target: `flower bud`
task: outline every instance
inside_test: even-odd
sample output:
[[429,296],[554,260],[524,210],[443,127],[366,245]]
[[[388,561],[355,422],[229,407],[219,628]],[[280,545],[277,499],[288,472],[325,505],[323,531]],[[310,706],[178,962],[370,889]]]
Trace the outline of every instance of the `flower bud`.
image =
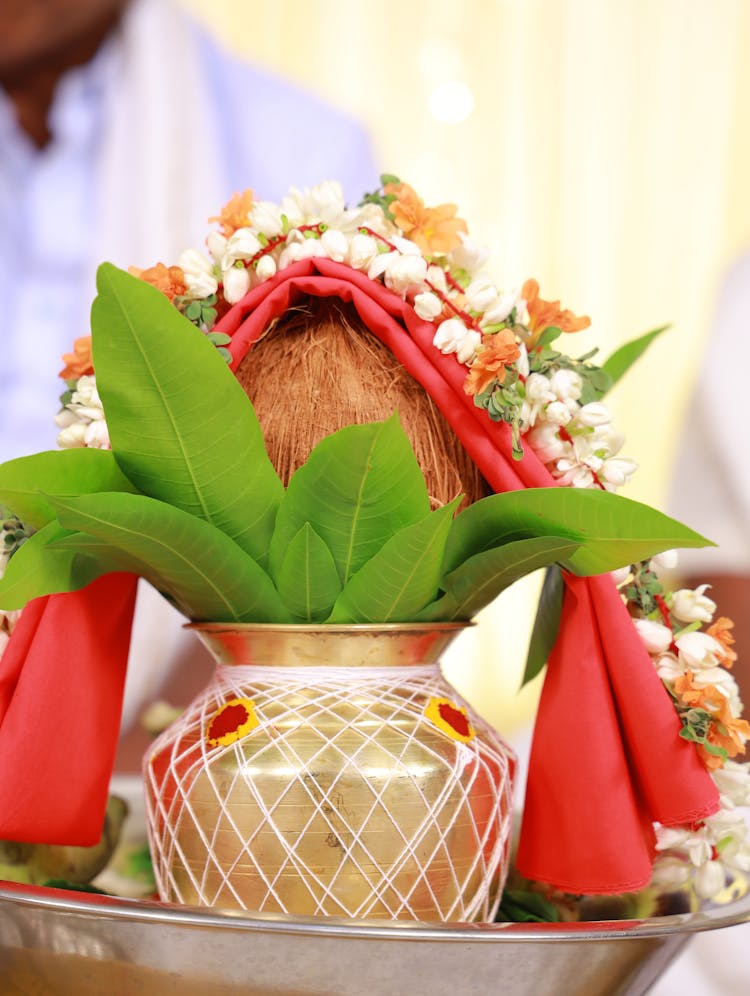
[[378,255],[378,243],[372,236],[360,233],[352,237],[349,246],[349,262],[352,267],[359,270],[366,270],[369,266]]
[[421,256],[397,254],[389,263],[385,272],[385,282],[387,287],[404,298],[411,287],[422,285],[426,277],[427,263]]
[[490,325],[505,321],[508,317],[515,306],[517,301],[518,295],[516,291],[499,294],[485,311],[481,324]]
[[544,410],[544,418],[548,421],[559,426],[566,426],[570,421],[572,416],[567,406],[561,401],[549,402]]
[[725,886],[726,878],[725,870],[720,861],[710,860],[698,867],[694,875],[694,888],[698,897],[702,899],[710,899],[717,895]]
[[658,570],[670,571],[677,568],[679,556],[677,550],[668,550],[656,555],[651,558],[651,564]]
[[555,399],[550,389],[550,383],[548,379],[545,375],[538,373],[531,373],[528,377],[526,383],[526,395],[530,403],[535,404],[545,404]]
[[570,399],[577,401],[580,398],[583,386],[581,377],[578,373],[572,370],[562,368],[555,371],[549,379],[549,385],[551,390],[558,400],[564,401]]
[[195,249],[188,249],[182,253],[177,263],[182,269],[184,273],[187,295],[193,298],[201,299],[216,293],[218,286],[218,281],[214,272],[213,263],[206,257]]
[[86,446],[85,439],[87,425],[83,422],[77,421],[61,431],[57,437],[57,446],[62,449],[82,447]]
[[482,336],[474,330],[467,330],[456,350],[457,359],[462,363],[467,364],[473,360],[482,341]]
[[277,265],[275,260],[272,255],[267,254],[260,257],[257,263],[255,270],[258,279],[262,281],[273,277],[277,271]]
[[250,274],[245,266],[239,267],[233,266],[223,274],[223,289],[224,297],[229,304],[234,304],[241,300],[248,291],[250,283]]
[[91,422],[85,429],[84,439],[86,447],[101,449],[111,449],[110,440],[106,423],[103,418],[99,419]]
[[239,260],[249,260],[259,252],[262,247],[255,233],[249,228],[245,227],[236,230],[228,239],[225,255],[222,260],[222,269],[228,269],[231,264]]
[[498,297],[498,290],[488,278],[484,277],[478,277],[470,283],[465,292],[466,302],[469,308],[475,311],[481,312],[485,312],[491,305],[495,303]]
[[684,634],[675,641],[678,649],[680,662],[686,667],[694,671],[702,668],[717,667],[723,654],[723,649],[717,641],[706,633],[698,632],[689,632]]
[[439,326],[433,338],[433,344],[444,354],[455,353],[468,330],[464,324],[460,319],[453,318],[443,321]]
[[446,274],[443,268],[433,264],[428,267],[427,275],[427,279],[434,288],[443,293],[447,293],[448,290]]
[[464,270],[468,273],[475,273],[482,267],[489,257],[489,250],[485,247],[476,245],[460,231],[458,234],[461,241],[460,245],[453,248],[448,255],[451,266]]
[[347,258],[349,251],[349,243],[347,237],[340,231],[336,229],[329,229],[322,233],[320,241],[328,256],[333,260],[337,262],[342,262]]
[[645,648],[650,654],[663,654],[670,649],[673,639],[672,629],[654,620],[636,618],[632,621]]
[[414,302],[414,309],[418,316],[424,320],[429,321],[433,321],[441,314],[443,306],[442,302],[438,296],[431,292],[423,292],[416,295]]
[[208,250],[213,259],[215,264],[219,264],[226,250],[227,243],[227,239],[224,235],[217,231],[212,231],[207,237],[206,242]]
[[715,602],[703,594],[709,586],[705,584],[694,590],[682,589],[674,592],[671,609],[674,615],[682,622],[691,622],[698,621],[706,623],[711,622],[717,606]]
[[281,215],[283,211],[275,204],[268,201],[260,201],[253,204],[250,214],[250,219],[252,227],[269,238],[273,238],[281,234],[283,226]]
[[612,420],[612,415],[605,405],[600,402],[591,402],[582,407],[576,415],[576,420],[577,424],[588,427],[597,427],[609,424]]

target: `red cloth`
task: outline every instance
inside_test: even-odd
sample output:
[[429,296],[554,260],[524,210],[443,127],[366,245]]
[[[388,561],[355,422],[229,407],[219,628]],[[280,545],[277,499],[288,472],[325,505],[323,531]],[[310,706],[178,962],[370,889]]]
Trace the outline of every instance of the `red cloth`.
[[[679,738],[679,720],[609,576],[590,579],[568,578],[560,635],[549,664],[535,729],[518,863],[523,874],[575,892],[614,892],[639,888],[648,881],[653,853],[652,819],[671,825],[705,817],[718,808],[718,792],[691,744]],[[435,326],[418,318],[412,308],[380,284],[346,266],[322,258],[300,261],[254,289],[227,313],[215,328],[232,336],[233,370],[271,321],[305,296],[333,296],[353,303],[366,325],[389,347],[399,361],[431,395],[495,492],[554,484],[551,476],[533,453],[527,450],[522,461],[512,460],[508,426],[492,422],[463,391],[466,369],[451,356],[443,356],[432,344]],[[100,743],[92,736],[80,759],[82,773],[77,789],[55,800],[66,812],[58,820],[74,836],[76,825],[91,825],[93,810],[100,825],[102,812]],[[15,837],[38,840],[46,825],[30,799],[15,808],[25,821]],[[86,592],[70,596],[53,596],[48,600],[68,599],[64,623],[66,640],[75,641],[77,602],[87,598]],[[16,762],[5,782],[19,787],[30,770],[11,735],[11,755]],[[46,694],[44,669],[35,669],[28,684],[49,707],[57,701]],[[3,800],[11,797],[0,785],[0,836],[8,836]],[[92,674],[87,703],[104,694],[100,679]],[[13,635],[14,660],[23,659],[20,630]],[[97,786],[96,802],[83,792],[84,784]],[[67,689],[64,706],[75,696]]]
[[0,663],[0,838],[57,844],[94,845],[101,835],[110,779],[118,740],[123,691],[137,579],[131,575],[114,574],[98,579],[82,591],[32,600],[22,614]]

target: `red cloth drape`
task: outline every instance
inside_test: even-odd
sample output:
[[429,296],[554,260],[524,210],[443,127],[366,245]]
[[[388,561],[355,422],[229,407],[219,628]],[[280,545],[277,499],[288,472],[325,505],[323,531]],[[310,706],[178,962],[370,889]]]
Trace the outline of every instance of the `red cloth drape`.
[[[590,579],[568,577],[561,631],[549,664],[534,735],[518,863],[523,874],[574,892],[615,892],[639,888],[648,882],[653,854],[652,820],[672,825],[701,819],[718,808],[718,793],[692,745],[679,738],[679,720],[608,575]],[[297,263],[255,288],[218,323],[216,330],[230,335],[234,370],[270,322],[306,295],[336,297],[353,303],[364,322],[433,398],[493,489],[500,491],[554,484],[549,473],[530,450],[521,462],[512,460],[508,426],[491,422],[463,391],[466,368],[433,347],[434,325],[421,320],[409,305],[378,283],[344,265],[317,258]],[[111,750],[104,762],[93,760],[100,746],[90,734],[88,763],[82,756],[83,774],[72,793],[55,801],[66,811],[57,821],[73,838],[78,827],[100,824],[103,805],[101,768],[111,763]],[[30,770],[16,748],[12,771],[0,740],[0,756],[7,778],[0,773],[0,835],[36,840],[45,835],[45,822],[30,798],[17,807],[16,834],[7,833],[2,801]],[[69,599],[57,642],[75,647],[78,628],[77,605],[90,598],[87,590],[79,595],[50,597],[48,605]],[[15,660],[34,661],[33,615],[25,639],[18,628],[11,641]],[[36,665],[17,714],[38,692],[41,703],[54,704],[44,685],[44,670]],[[88,704],[105,695],[102,680],[91,674]],[[56,701],[64,710],[79,693],[69,689]],[[4,720],[0,711],[0,738],[10,710]]]

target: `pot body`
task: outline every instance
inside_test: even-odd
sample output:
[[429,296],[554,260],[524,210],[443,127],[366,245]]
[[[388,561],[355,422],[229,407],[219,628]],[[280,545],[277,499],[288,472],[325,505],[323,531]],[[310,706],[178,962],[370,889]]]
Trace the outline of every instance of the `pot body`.
[[154,744],[144,762],[149,835],[160,897],[165,901],[280,913],[442,921],[492,920],[507,869],[511,821],[513,752],[460,698],[439,672],[438,656],[461,627],[451,624],[331,627],[220,625],[194,627],[220,661],[214,681]]

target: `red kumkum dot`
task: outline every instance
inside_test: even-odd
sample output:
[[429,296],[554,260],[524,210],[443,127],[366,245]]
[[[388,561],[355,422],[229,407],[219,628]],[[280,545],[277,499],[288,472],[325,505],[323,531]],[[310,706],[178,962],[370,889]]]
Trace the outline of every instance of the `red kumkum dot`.
[[222,737],[235,732],[248,720],[249,716],[247,708],[241,704],[234,704],[223,709],[216,715],[212,721],[207,733],[208,740],[218,740]]
[[471,732],[469,723],[467,718],[463,712],[446,703],[441,703],[438,708],[439,714],[442,720],[453,729],[462,737],[469,737]]

